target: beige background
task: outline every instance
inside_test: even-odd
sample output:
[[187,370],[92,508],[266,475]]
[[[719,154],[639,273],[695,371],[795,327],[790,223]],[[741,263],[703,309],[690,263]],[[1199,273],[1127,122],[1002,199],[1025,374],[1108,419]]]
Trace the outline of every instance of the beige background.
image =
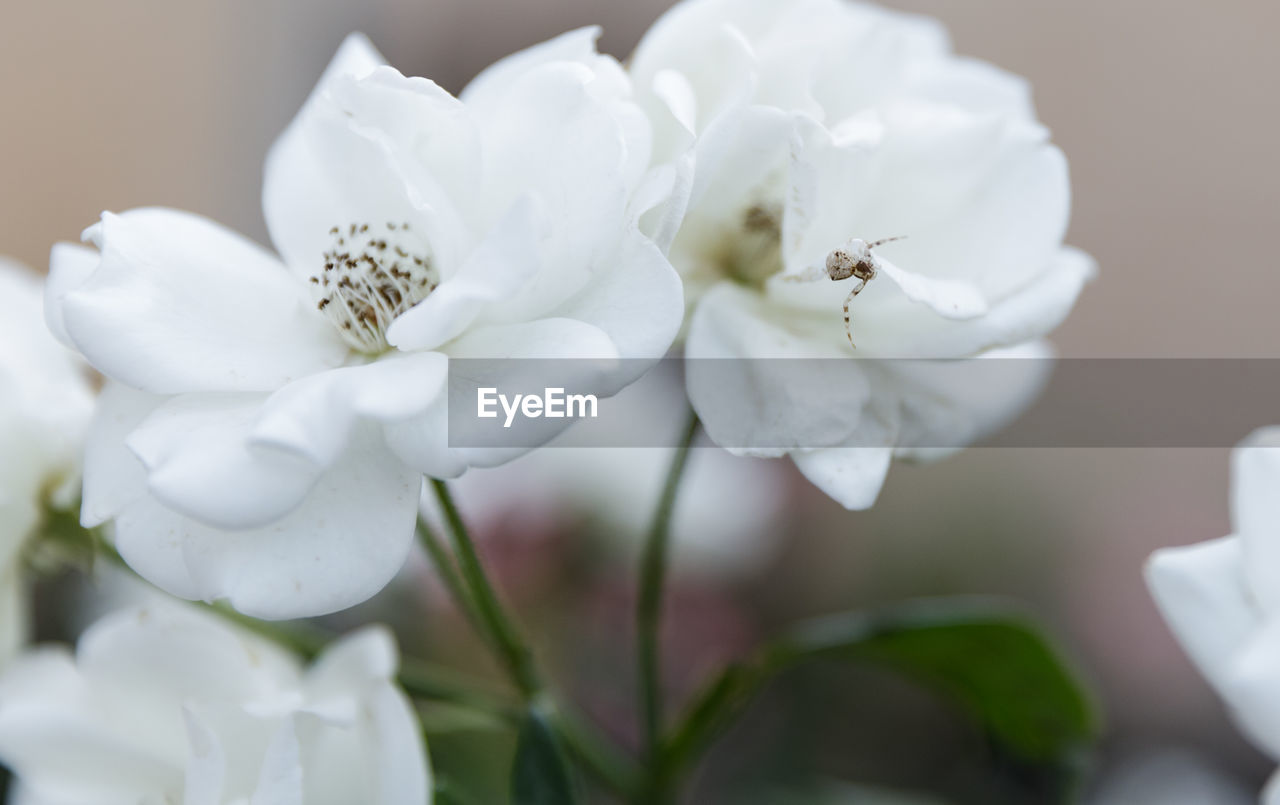
[[[1280,280],[1274,245],[1280,218],[1280,162],[1275,153],[1280,120],[1280,4],[1263,0],[1082,0],[1066,2],[904,0],[892,4],[939,15],[951,26],[958,48],[1030,77],[1042,116],[1071,160],[1076,198],[1070,241],[1096,255],[1103,271],[1056,339],[1065,354],[1095,356],[1278,356]],[[346,31],[363,28],[401,70],[426,75],[455,91],[478,69],[505,53],[582,23],[605,24],[604,48],[622,57],[666,4],[660,0],[603,3],[572,0],[379,0],[364,3],[146,0],[7,2],[0,29],[0,249],[40,268],[53,241],[73,238],[103,210],[159,203],[192,209],[263,239],[258,199],[261,159]],[[1105,694],[1116,742],[1180,741],[1207,748],[1219,761],[1257,776],[1266,766],[1233,736],[1217,704],[1174,646],[1147,600],[1138,571],[1151,548],[1219,536],[1228,530],[1226,450],[1106,451],[972,451],[938,466],[894,470],[881,505],[868,515],[845,515],[817,497],[811,504],[834,534],[785,562],[778,578],[800,592],[858,587],[887,594],[942,589],[1013,592],[1027,597],[1059,625]],[[831,603],[812,591],[814,611]]]

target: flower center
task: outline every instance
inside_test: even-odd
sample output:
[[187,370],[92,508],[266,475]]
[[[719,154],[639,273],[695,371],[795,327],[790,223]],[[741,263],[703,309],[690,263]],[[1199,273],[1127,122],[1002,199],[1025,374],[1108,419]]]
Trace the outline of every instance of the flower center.
[[367,354],[376,355],[390,350],[385,331],[397,317],[427,297],[440,282],[433,264],[430,251],[406,223],[389,222],[382,225],[363,223],[331,228],[334,246],[324,254],[325,265],[322,272],[308,279],[318,306],[352,348]]
[[750,205],[742,212],[737,230],[730,235],[727,251],[722,257],[724,268],[728,277],[744,285],[755,288],[762,288],[769,277],[781,272],[784,268],[781,245],[783,212],[782,205],[775,202],[758,202]]

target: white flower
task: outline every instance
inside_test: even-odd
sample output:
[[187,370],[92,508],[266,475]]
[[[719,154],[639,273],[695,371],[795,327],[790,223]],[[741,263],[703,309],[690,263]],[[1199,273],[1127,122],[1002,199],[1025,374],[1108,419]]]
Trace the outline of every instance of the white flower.
[[[1233,535],[1192,546],[1159,550],[1150,558],[1146,573],[1148,585],[1169,626],[1201,672],[1225,700],[1240,727],[1252,741],[1273,758],[1280,760],[1280,428],[1268,428],[1256,432],[1233,452],[1232,513]],[[1280,774],[1273,777],[1264,801],[1273,805],[1280,802]]]
[[1191,752],[1179,750],[1163,750],[1127,763],[1106,777],[1096,794],[1087,801],[1092,805],[1247,805],[1251,799],[1239,783]]
[[1041,361],[1031,362],[1006,392],[965,381],[964,368],[920,377],[906,364],[844,362],[836,377],[795,387],[772,377],[733,397],[711,358],[969,358],[1016,346],[1015,356],[1043,358],[1047,351],[1035,342],[1065,318],[1094,266],[1087,256],[1062,246],[1070,208],[1066,161],[1035,120],[1025,81],[984,64],[952,56],[944,30],[930,20],[837,0],[685,0],[658,22],[637,48],[631,73],[660,129],[654,157],[694,174],[685,194],[651,213],[644,223],[659,237],[688,209],[669,254],[685,280],[692,313],[686,345],[691,400],[716,442],[763,455],[790,454],[805,476],[850,509],[872,505],[893,457],[921,448],[962,444],[998,426],[1028,401],[1042,380]]
[[[321,614],[359,603],[381,589],[400,567],[410,547],[422,473],[444,478],[512,455],[447,447],[445,375],[450,358],[551,358],[656,359],[669,347],[683,315],[679,278],[654,244],[639,233],[636,218],[661,199],[671,171],[649,171],[650,130],[620,65],[594,52],[595,31],[583,29],[490,67],[456,100],[427,79],[407,78],[385,65],[363,37],[349,37],[300,113],[272,149],[266,165],[264,212],[279,258],[203,218],[160,208],[109,214],[84,233],[98,251],[66,246],[53,253],[52,326],[112,381],[105,390],[87,451],[83,522],[90,526],[114,519],[118,550],[141,575],[169,592],[188,599],[227,599],[242,612],[273,618]],[[584,390],[609,395],[632,378],[601,369]]]
[[16,264],[0,259],[0,299],[4,299],[4,312],[0,317],[0,665],[6,660],[23,640],[26,630],[26,604],[22,580],[20,554],[33,529],[37,528],[43,506],[56,502],[57,493],[74,483],[79,470],[79,455],[92,407],[92,394],[75,357],[51,337],[44,323],[41,285],[34,275]]
[[382,629],[370,628],[335,643],[308,669],[302,670],[292,656],[211,616],[170,601],[117,612],[99,621],[82,636],[74,656],[64,648],[39,648],[17,659],[0,680],[0,759],[18,778],[20,805],[159,805],[182,802],[188,805],[421,805],[429,800],[429,774],[420,727],[404,694],[393,684],[398,662],[393,639]]

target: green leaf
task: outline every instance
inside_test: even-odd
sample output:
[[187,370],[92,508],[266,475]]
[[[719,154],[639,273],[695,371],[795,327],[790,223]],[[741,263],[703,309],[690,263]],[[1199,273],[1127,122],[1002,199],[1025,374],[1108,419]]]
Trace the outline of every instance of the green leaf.
[[664,774],[678,775],[738,716],[766,683],[789,669],[817,660],[839,660],[876,664],[907,675],[943,694],[978,722],[1005,753],[1019,760],[1065,773],[1059,787],[1075,786],[1081,760],[1100,729],[1089,695],[1038,627],[1024,614],[1002,602],[976,598],[929,599],[878,611],[840,614],[802,624],[752,662],[730,666],[695,699],[664,747]]
[[793,631],[771,654],[769,663],[784,668],[812,659],[831,658],[874,663],[907,675],[947,696],[985,728],[1012,755],[1035,763],[1070,759],[1097,736],[1098,722],[1090,697],[1044,634],[1027,616],[1004,604],[982,599],[951,599],[919,602],[881,612],[844,614],[810,622]]
[[511,802],[515,805],[572,805],[578,801],[571,771],[555,732],[546,719],[537,709],[532,709],[522,724],[519,734],[512,773]]

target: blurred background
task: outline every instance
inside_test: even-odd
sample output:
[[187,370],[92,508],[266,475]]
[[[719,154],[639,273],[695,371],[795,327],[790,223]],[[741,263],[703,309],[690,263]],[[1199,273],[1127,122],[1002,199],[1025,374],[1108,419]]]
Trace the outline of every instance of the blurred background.
[[[1014,595],[1046,620],[1097,691],[1108,718],[1097,780],[1137,756],[1169,746],[1183,746],[1255,791],[1272,765],[1245,745],[1159,620],[1141,581],[1141,564],[1153,548],[1218,537],[1228,532],[1228,450],[971,450],[937,465],[895,468],[874,511],[847,514],[778,464],[762,486],[786,490],[775,511],[761,514],[768,545],[725,546],[678,572],[670,608],[670,672],[677,695],[693,687],[717,659],[742,653],[762,634],[799,617],[913,595],[976,592]],[[1262,0],[1027,3],[1018,0],[899,0],[888,5],[935,15],[948,23],[959,52],[991,61],[1031,79],[1040,114],[1071,161],[1075,197],[1070,242],[1097,257],[1102,273],[1054,339],[1064,355],[1107,357],[1278,357],[1280,277],[1271,237],[1280,218],[1280,163],[1274,148],[1280,121],[1280,4]],[[488,62],[575,26],[603,24],[602,49],[623,58],[668,2],[565,0],[187,0],[7,2],[0,32],[0,250],[42,270],[53,241],[74,238],[104,210],[163,204],[197,211],[265,242],[259,203],[260,169],[267,147],[295,111],[345,32],[362,29],[402,72],[426,75],[454,92]],[[821,669],[773,689],[700,771],[693,803],[738,802],[734,791],[762,775],[807,774],[934,790],[966,801],[1002,801],[989,780],[974,780],[981,743],[931,700],[895,681]],[[568,689],[592,716],[624,739],[630,732],[629,608],[634,542],[601,548],[628,527],[578,516],[590,506],[545,506],[549,494],[526,494],[539,512],[478,503],[489,553]],[[484,670],[479,650],[444,606],[426,620],[409,615],[431,588],[411,578],[384,602],[417,649]],[[433,741],[440,764],[486,771],[491,737],[461,729]],[[620,499],[646,487],[618,486]]]

